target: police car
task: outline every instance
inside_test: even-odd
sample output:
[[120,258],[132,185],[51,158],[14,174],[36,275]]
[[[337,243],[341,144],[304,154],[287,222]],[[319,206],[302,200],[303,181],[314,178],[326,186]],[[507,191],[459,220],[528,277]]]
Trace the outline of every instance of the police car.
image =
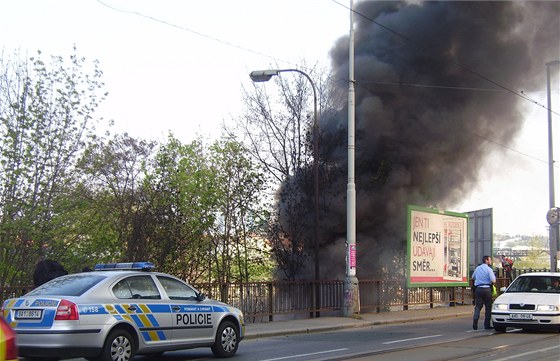
[[509,327],[528,329],[544,329],[560,331],[560,273],[556,272],[539,272],[537,273],[529,273],[523,274],[516,278],[507,289],[501,289],[505,292],[497,297],[492,306],[492,320],[494,328],[497,332],[504,332]]
[[188,284],[168,274],[152,272],[153,264],[147,262],[98,264],[94,271],[63,276],[50,281],[19,298],[9,299],[4,302],[2,308],[3,316],[17,333],[19,354],[29,360],[54,360],[79,357],[97,361],[129,361],[137,354],[158,354],[166,351],[202,347],[210,347],[216,357],[230,357],[236,354],[239,342],[243,339],[245,330],[242,312],[238,309],[217,301],[209,299]]

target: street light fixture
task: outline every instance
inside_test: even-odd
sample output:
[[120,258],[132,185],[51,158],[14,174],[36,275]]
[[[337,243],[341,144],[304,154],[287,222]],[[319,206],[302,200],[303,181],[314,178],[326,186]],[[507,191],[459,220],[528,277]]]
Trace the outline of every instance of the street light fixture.
[[250,77],[253,82],[266,82],[270,80],[273,76],[277,76],[281,70],[258,70],[250,73]]
[[[313,133],[313,150],[314,154],[313,161],[314,185],[314,234],[315,272],[315,281],[319,281],[319,243],[318,238],[319,216],[319,204],[318,200],[319,194],[319,175],[318,168],[319,148],[317,98],[317,92],[315,84],[308,74],[298,69],[270,69],[266,70],[258,70],[250,72],[250,77],[253,82],[267,82],[274,76],[278,76],[282,72],[295,72],[300,74],[307,78],[311,85],[313,90],[314,108]],[[317,288],[317,301],[316,305],[319,306],[319,293]]]

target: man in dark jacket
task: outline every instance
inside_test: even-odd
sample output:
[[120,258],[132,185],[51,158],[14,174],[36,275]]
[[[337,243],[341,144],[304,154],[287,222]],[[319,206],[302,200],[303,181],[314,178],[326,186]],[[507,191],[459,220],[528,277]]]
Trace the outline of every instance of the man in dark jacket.
[[34,286],[37,287],[51,280],[63,275],[67,275],[68,273],[61,264],[53,260],[48,259],[40,261],[36,266],[33,276]]

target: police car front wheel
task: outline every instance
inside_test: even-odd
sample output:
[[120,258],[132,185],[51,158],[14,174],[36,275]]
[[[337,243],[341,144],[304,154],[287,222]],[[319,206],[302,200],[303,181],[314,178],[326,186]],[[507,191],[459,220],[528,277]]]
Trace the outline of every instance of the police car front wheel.
[[238,328],[230,321],[225,321],[220,324],[216,337],[214,344],[211,349],[215,356],[223,358],[226,358],[234,356],[237,350],[239,342],[239,337]]

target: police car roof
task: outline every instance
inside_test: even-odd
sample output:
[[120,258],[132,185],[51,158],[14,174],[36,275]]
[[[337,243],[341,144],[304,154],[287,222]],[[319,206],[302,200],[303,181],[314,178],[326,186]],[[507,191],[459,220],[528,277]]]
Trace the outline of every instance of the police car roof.
[[125,262],[121,263],[98,264],[94,267],[94,271],[123,271],[127,270],[142,271],[152,271],[155,267],[153,263],[149,262]]

